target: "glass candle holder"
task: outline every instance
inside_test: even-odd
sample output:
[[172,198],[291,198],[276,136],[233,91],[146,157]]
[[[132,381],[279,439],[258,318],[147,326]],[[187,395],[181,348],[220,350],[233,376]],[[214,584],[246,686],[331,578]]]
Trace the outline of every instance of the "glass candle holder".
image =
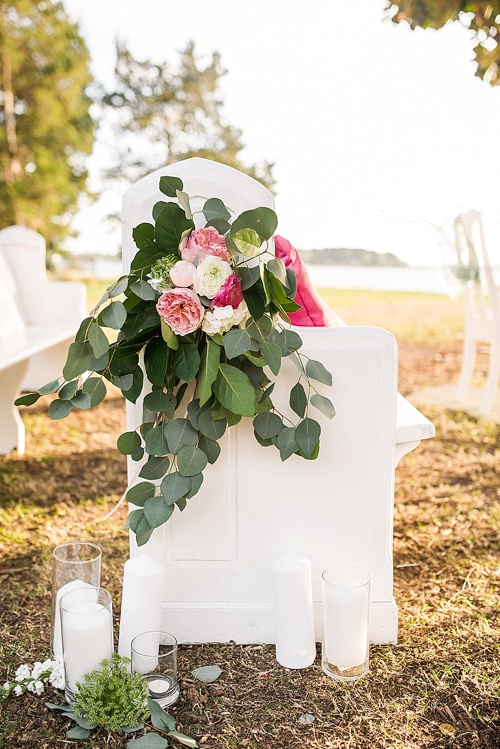
[[83,682],[85,675],[98,668],[103,660],[111,658],[114,649],[113,641],[112,595],[105,589],[87,586],[74,589],[62,596],[59,603],[62,639],[63,658],[65,673],[65,695],[68,702],[73,705],[76,700],[77,684]]
[[59,610],[59,602],[62,596],[74,589],[84,586],[100,587],[100,579],[102,551],[100,547],[93,543],[81,541],[70,541],[58,545],[53,552],[52,597],[50,647],[53,657],[62,657],[62,649]]
[[147,682],[148,686],[149,697],[157,701],[162,708],[172,704],[179,698],[179,687],[177,681],[177,642],[174,636],[164,632],[152,631],[139,634],[131,642],[131,669],[133,673],[140,673]]
[[370,592],[370,577],[367,571],[355,566],[340,565],[327,568],[323,573],[323,626],[322,649],[322,669],[332,679],[342,681],[353,681],[365,675],[369,669],[369,639],[368,635]]

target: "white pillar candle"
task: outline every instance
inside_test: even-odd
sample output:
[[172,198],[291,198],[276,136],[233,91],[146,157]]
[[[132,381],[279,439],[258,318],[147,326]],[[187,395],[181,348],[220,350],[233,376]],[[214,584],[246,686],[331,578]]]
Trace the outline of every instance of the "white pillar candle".
[[62,658],[62,644],[61,635],[60,612],[59,604],[61,597],[72,590],[83,587],[88,588],[92,587],[89,584],[77,579],[63,585],[56,593],[55,612],[54,633],[53,644],[53,653],[54,657]]
[[112,620],[110,612],[105,606],[96,602],[86,601],[75,605],[63,612],[62,621],[62,631],[66,680],[66,685],[74,694],[77,689],[76,682],[82,682],[85,675],[98,667],[103,660],[111,658],[113,651],[113,643]]
[[276,653],[276,659],[283,666],[296,669],[308,667],[314,662],[316,654],[312,600],[311,577],[311,566],[309,560],[298,556],[295,552],[288,550],[271,560],[274,609]]
[[131,642],[137,635],[147,631],[161,631],[161,611],[165,565],[158,560],[146,553],[142,553],[127,561],[124,566],[124,575],[118,651],[120,655],[131,658]]
[[326,591],[323,604],[324,608],[324,644],[325,652],[328,662],[343,671],[359,666],[365,662],[368,645],[369,591],[366,587],[351,588],[330,586]]

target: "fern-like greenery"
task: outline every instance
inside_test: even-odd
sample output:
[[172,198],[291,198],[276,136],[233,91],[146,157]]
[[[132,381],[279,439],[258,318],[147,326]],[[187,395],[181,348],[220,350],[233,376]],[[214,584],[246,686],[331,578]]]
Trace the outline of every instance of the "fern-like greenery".
[[147,684],[138,673],[132,674],[126,669],[131,660],[115,653],[110,659],[105,660],[100,664],[100,668],[91,672],[85,676],[83,683],[78,683],[78,691],[76,697],[75,712],[77,716],[84,717],[92,724],[100,725],[111,731],[119,731],[124,728],[135,727],[143,720],[149,717],[149,710],[147,702]]

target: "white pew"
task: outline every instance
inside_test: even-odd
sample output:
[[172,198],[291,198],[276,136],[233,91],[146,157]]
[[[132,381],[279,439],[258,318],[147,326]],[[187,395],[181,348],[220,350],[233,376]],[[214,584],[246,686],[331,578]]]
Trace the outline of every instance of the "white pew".
[[0,454],[5,454],[16,448],[19,454],[23,454],[25,449],[25,432],[23,422],[13,402],[22,390],[35,390],[51,380],[60,376],[66,359],[68,348],[85,314],[86,304],[85,285],[75,282],[49,281],[46,276],[45,263],[46,251],[44,238],[36,232],[21,226],[12,226],[0,231]]
[[[182,642],[274,642],[270,560],[289,546],[311,559],[317,640],[321,639],[321,570],[336,562],[356,563],[369,569],[372,580],[372,595],[370,636],[373,643],[394,642],[397,638],[397,607],[393,597],[392,539],[395,465],[403,455],[434,434],[434,426],[397,393],[397,346],[394,337],[383,328],[340,326],[325,328],[295,328],[304,341],[303,353],[322,362],[333,373],[334,386],[328,393],[338,412],[331,422],[319,416],[323,428],[319,460],[306,461],[294,456],[283,464],[275,448],[263,448],[255,442],[251,420],[244,420],[225,434],[218,462],[206,470],[202,488],[182,513],[176,512],[166,525],[156,530],[147,545],[138,550],[131,536],[131,555],[146,551],[167,564],[162,625]],[[166,174],[180,176],[196,210],[209,196],[222,198],[233,215],[261,205],[273,206],[272,196],[263,186],[231,168],[200,159],[189,159],[148,175],[129,190],[123,201],[123,258],[126,271],[136,250],[131,235],[133,225],[150,220],[152,204],[163,197],[158,190],[159,177]],[[286,409],[290,387],[298,380],[294,364],[284,359],[273,401]],[[141,421],[141,398],[135,406],[127,404],[127,429],[135,429]],[[130,479],[137,471],[133,463],[128,466]]]

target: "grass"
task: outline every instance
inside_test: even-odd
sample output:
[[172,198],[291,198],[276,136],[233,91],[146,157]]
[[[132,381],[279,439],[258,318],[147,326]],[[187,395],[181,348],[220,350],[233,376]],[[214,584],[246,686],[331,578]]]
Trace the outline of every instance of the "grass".
[[[498,530],[500,518],[500,426],[439,408],[424,410],[436,426],[437,436],[403,458],[396,473],[394,536],[395,595],[400,611],[399,644],[371,647],[370,674],[351,685],[339,685],[322,674],[318,659],[310,668],[293,672],[276,663],[272,645],[225,645],[181,646],[179,664],[181,697],[172,710],[180,730],[196,738],[206,749],[367,749],[449,749],[497,749],[500,745],[500,670],[498,598]],[[105,522],[101,520],[124,490],[125,460],[113,446],[124,425],[123,400],[113,394],[98,409],[76,413],[56,425],[47,418],[48,396],[23,414],[28,434],[26,455],[0,457],[0,679],[9,678],[20,663],[42,659],[48,654],[51,565],[51,551],[58,542],[77,537],[96,540],[104,549],[103,585],[112,591],[118,617],[123,564],[128,554],[128,538],[122,529],[125,507]],[[459,306],[442,297],[377,293],[365,305],[366,292],[335,292],[335,307],[345,320],[357,324],[395,325],[409,333],[400,338],[400,390],[457,377],[460,358],[459,319],[449,328],[445,320],[459,315]],[[26,695],[1,704],[0,747],[126,747],[127,737],[102,731],[89,742],[66,740],[67,721],[43,708],[44,697]],[[192,668],[217,662],[224,672],[216,683],[205,685],[190,676]],[[50,701],[61,701],[59,692],[46,693]]]

